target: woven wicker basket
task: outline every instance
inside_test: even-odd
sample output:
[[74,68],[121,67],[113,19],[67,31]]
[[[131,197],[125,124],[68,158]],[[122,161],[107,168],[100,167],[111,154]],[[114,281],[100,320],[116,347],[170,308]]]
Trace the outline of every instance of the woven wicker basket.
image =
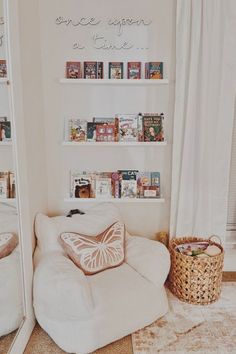
[[[168,280],[169,287],[173,294],[174,294],[181,300],[193,304],[200,304],[202,305],[209,304],[216,301],[219,297],[221,291],[222,273],[223,267],[224,251],[221,245],[212,241],[197,237],[185,237],[181,238],[175,238],[171,240],[169,247],[171,258],[171,267]],[[216,256],[205,258],[194,257],[185,255],[176,251],[175,248],[178,245],[191,242],[195,242],[198,241],[208,241],[210,245],[216,245],[221,249],[221,253]]]

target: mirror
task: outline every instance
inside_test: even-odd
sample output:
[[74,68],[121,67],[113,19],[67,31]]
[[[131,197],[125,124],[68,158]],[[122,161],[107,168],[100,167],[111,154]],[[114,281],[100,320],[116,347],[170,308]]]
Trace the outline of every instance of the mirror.
[[16,193],[15,182],[14,164],[12,132],[13,125],[11,120],[10,93],[8,82],[8,64],[7,45],[6,18],[4,15],[4,0],[0,0],[0,353],[7,353],[23,320],[23,289],[20,240]]

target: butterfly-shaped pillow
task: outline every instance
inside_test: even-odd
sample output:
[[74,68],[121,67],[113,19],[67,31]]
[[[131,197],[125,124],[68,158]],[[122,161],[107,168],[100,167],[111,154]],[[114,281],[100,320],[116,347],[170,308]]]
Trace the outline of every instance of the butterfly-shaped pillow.
[[0,259],[6,257],[14,250],[18,243],[18,241],[17,236],[11,233],[1,233],[0,236]]
[[124,257],[125,225],[121,222],[116,222],[109,227],[103,232],[96,236],[90,236],[82,235],[78,233],[67,232],[60,234],[60,241],[67,254],[78,267],[81,268],[86,275],[91,275],[109,268],[115,267],[123,263]]

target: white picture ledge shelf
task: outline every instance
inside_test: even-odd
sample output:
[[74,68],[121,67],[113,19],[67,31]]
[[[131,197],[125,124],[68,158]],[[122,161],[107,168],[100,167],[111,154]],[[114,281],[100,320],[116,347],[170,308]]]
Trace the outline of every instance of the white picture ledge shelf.
[[0,84],[6,84],[10,81],[9,80],[8,78],[0,78]]
[[64,202],[76,203],[80,202],[85,203],[100,203],[104,202],[119,203],[138,203],[136,204],[143,203],[164,203],[166,199],[162,198],[117,198],[110,199],[106,198],[102,199],[92,198],[66,198],[65,197]]
[[16,198],[0,198],[0,205],[1,203],[10,205],[15,206],[16,204]]
[[153,86],[158,85],[168,84],[170,80],[166,79],[116,79],[68,79],[64,78],[59,80],[61,84],[68,84],[97,85],[149,85],[155,85]]
[[147,146],[151,147],[150,146],[154,147],[165,146],[167,145],[167,141],[163,141],[165,142],[63,142],[62,145],[65,146],[80,146],[78,147],[85,146],[94,146],[103,147],[112,146],[119,147],[136,146],[134,147],[141,146]]
[[0,146],[12,146],[12,141],[0,141]]

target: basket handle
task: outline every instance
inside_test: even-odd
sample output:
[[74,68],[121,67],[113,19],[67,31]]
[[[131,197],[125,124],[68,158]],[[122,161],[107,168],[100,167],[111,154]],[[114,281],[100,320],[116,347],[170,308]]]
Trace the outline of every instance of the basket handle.
[[[217,235],[214,234],[210,236],[209,239],[211,242],[213,237],[218,239],[220,245],[222,246],[222,242],[220,237]],[[213,240],[213,242],[214,242],[214,241]]]

